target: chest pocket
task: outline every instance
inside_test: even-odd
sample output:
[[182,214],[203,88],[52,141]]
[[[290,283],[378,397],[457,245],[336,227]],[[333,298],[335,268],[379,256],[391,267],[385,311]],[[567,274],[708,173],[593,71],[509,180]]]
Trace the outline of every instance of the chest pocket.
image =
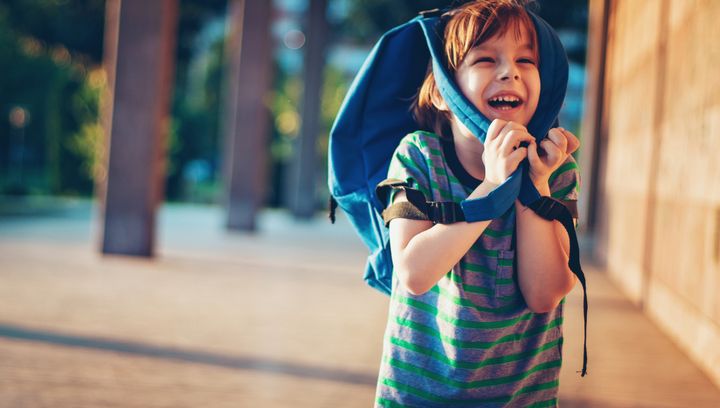
[[497,265],[495,281],[495,297],[502,303],[515,303],[520,293],[514,266],[515,256],[515,250],[499,250],[497,257]]

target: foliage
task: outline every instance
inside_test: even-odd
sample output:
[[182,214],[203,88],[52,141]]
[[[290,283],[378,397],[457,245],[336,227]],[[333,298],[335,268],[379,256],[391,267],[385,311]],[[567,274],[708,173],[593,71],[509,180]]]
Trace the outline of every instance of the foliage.
[[82,158],[82,163],[81,167],[83,176],[95,182],[105,178],[106,170],[102,161],[105,139],[102,127],[98,120],[100,100],[107,85],[105,72],[96,67],[81,84],[78,90],[72,97],[72,104],[77,120],[80,125],[79,129],[70,137],[66,144],[67,149]]
[[[88,58],[61,44],[45,42],[27,34],[31,23],[21,12],[19,18],[9,18],[13,3],[0,5],[0,60],[3,66],[3,74],[0,79],[0,136],[0,192],[23,194],[37,192],[57,192],[74,193],[93,188],[88,178],[75,177],[82,158],[65,148],[66,139],[78,129],[78,115],[73,104],[65,101],[72,101],[75,93],[83,85]],[[29,119],[22,127],[12,126],[7,121],[9,112],[19,108],[26,110]]]
[[[3,68],[0,78],[0,192],[22,194],[36,193],[91,195],[93,188],[93,179],[103,174],[100,152],[105,138],[99,122],[99,105],[105,82],[102,68],[105,0],[8,0],[0,3],[0,64]],[[219,97],[222,50],[222,38],[212,46],[204,100],[191,106],[186,100],[189,65],[196,52],[195,38],[211,19],[223,16],[228,0],[182,0],[180,6],[175,86],[169,142],[168,195],[178,199],[182,194],[182,172],[186,163],[198,155],[216,160],[217,148]],[[10,111],[19,108],[29,112],[30,121],[21,130],[10,125],[7,120]]]

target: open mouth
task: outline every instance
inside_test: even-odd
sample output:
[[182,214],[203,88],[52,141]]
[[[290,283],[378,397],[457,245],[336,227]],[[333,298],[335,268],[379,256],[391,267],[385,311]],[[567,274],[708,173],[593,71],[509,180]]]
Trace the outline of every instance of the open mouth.
[[523,102],[520,98],[510,95],[505,95],[501,96],[498,96],[488,99],[488,105],[493,108],[499,110],[511,110],[521,105]]

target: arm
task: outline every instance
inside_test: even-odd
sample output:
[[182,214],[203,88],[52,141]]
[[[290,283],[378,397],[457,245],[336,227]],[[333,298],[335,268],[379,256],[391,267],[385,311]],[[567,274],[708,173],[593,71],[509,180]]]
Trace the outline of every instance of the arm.
[[[401,284],[411,293],[417,295],[427,292],[465,255],[491,221],[472,222],[461,222],[447,225],[443,224],[434,225],[429,221],[410,220],[398,218],[390,222],[390,242],[394,269]],[[471,199],[484,197],[504,181],[516,170],[519,163],[527,157],[527,148],[519,146],[522,141],[531,142],[535,140],[522,126],[496,119],[489,127],[482,155],[485,173],[485,180],[467,197]],[[394,202],[405,199],[404,192],[396,196]]]
[[[546,313],[556,308],[562,298],[570,292],[578,280],[568,267],[569,251],[569,237],[563,226],[558,221],[548,221],[538,216],[535,212],[516,201],[517,245],[518,279],[521,290],[528,306],[535,313]],[[550,190],[547,184],[537,189],[544,196],[550,196]]]
[[[546,221],[516,200],[517,244],[518,276],[520,288],[529,308],[537,313],[546,313],[556,308],[559,303],[572,289],[578,280],[568,267],[569,251],[569,237],[563,226],[558,221]],[[569,132],[559,128],[550,130],[548,138],[539,143],[545,153],[539,156],[536,144],[529,146],[528,158],[530,162],[530,176],[541,195],[550,197],[551,193],[548,183],[549,176],[566,160],[569,155],[579,147],[579,140]]]
[[[451,224],[432,224],[432,222],[398,218],[391,221],[389,231],[393,265],[400,282],[411,293],[415,295],[423,294],[433,287],[467,252],[489,224],[491,221],[476,222],[472,223],[462,222]],[[479,198],[485,196],[496,187],[488,182],[482,182],[467,198]],[[394,203],[407,200],[403,191],[396,196]]]

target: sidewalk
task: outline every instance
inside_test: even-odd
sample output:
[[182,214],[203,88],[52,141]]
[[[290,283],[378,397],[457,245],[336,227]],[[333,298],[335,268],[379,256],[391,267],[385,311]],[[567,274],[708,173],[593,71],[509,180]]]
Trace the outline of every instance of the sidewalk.
[[[224,231],[222,210],[211,207],[165,205],[160,218],[158,256],[153,260],[100,256],[97,252],[95,224],[88,203],[44,218],[0,218],[0,407],[368,407],[372,405],[388,299],[365,285],[360,277],[366,252],[342,217],[336,226],[321,218],[307,223],[295,222],[282,212],[263,212],[258,234],[231,234]],[[602,273],[587,267],[590,300],[589,333],[589,376],[581,378],[574,372],[581,367],[582,345],[581,292],[578,287],[567,300],[561,407],[720,407],[720,391],[664,336],[610,284]]]

